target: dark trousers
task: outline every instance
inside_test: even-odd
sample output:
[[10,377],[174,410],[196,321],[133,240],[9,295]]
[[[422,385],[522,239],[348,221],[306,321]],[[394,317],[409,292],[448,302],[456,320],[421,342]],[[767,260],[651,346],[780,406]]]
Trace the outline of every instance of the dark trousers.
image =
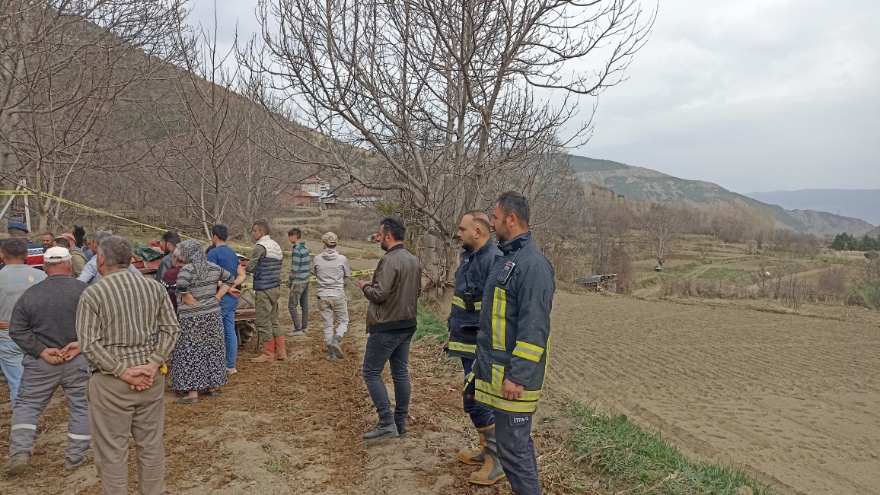
[[[294,331],[303,331],[308,329],[308,293],[309,285],[307,281],[306,283],[296,283],[291,285],[289,295],[288,308],[294,327]],[[301,318],[298,309],[301,308]]]
[[21,453],[32,454],[39,420],[57,388],[61,385],[68,402],[69,412],[67,449],[64,456],[75,463],[86,455],[91,442],[86,388],[89,382],[88,361],[81,353],[71,360],[57,365],[48,363],[44,359],[26,355],[23,360],[24,372],[17,401],[13,409],[10,437],[10,456]]
[[[415,331],[414,327],[403,331],[371,333],[368,338],[363,360],[362,375],[369,393],[378,413],[380,425],[385,426],[392,423],[405,424],[411,396],[411,387],[408,368],[408,362],[411,342]],[[390,363],[391,373],[394,387],[395,401],[396,406],[392,415],[389,396],[381,375],[386,363]]]
[[[492,409],[479,405],[474,399],[472,395],[463,394],[463,409],[470,417],[475,427],[479,429],[487,427],[495,424],[495,415]],[[475,359],[462,357],[461,360],[465,377],[471,373]]]
[[496,411],[496,430],[498,458],[515,495],[540,495],[541,491],[533,442],[531,436],[532,414],[509,413]]

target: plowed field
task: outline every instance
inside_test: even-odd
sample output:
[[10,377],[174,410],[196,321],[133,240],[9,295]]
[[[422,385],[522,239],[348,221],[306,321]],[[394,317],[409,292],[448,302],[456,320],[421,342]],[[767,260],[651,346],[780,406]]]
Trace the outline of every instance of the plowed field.
[[762,474],[784,493],[820,495],[880,494],[880,328],[872,317],[852,321],[771,313],[733,307],[715,307],[703,304],[691,305],[559,292],[554,302],[550,385],[592,405],[621,412],[669,437],[687,452]]

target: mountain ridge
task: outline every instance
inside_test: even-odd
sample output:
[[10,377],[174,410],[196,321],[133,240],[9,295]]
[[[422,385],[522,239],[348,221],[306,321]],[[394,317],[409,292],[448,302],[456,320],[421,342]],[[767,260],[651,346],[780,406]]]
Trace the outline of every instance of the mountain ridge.
[[832,236],[843,231],[860,236],[874,230],[875,226],[861,219],[808,209],[787,209],[736,193],[708,181],[681,179],[649,168],[628,165],[610,160],[590,158],[576,155],[570,155],[572,166],[578,176],[590,183],[610,189],[616,193],[632,200],[662,203],[677,203],[701,209],[720,204],[744,205],[773,216],[778,227],[821,236]]
[[806,209],[826,212],[859,219],[875,225],[880,225],[880,189],[842,189],[819,188],[815,189],[805,189],[789,191],[785,190],[766,192],[755,192],[744,194],[747,196],[762,202],[779,205],[787,209]]

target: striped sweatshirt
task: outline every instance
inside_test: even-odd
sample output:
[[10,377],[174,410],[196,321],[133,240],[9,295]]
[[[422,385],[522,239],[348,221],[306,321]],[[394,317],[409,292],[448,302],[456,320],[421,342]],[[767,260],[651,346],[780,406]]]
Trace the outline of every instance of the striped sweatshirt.
[[311,270],[311,262],[309,252],[304,241],[293,247],[291,262],[291,269],[289,282],[293,284],[304,284],[309,282]]

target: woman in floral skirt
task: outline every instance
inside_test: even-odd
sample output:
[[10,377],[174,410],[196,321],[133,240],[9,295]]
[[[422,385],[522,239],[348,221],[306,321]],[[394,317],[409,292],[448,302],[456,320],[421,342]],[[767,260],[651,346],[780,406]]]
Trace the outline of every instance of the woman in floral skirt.
[[200,244],[194,240],[188,240],[177,245],[184,263],[177,276],[178,308],[181,334],[175,346],[172,357],[170,379],[172,388],[186,394],[177,401],[184,404],[197,403],[199,390],[210,396],[216,395],[216,389],[228,382],[225,362],[224,331],[219,300],[229,289],[234,280],[234,276],[213,263],[208,262]]

